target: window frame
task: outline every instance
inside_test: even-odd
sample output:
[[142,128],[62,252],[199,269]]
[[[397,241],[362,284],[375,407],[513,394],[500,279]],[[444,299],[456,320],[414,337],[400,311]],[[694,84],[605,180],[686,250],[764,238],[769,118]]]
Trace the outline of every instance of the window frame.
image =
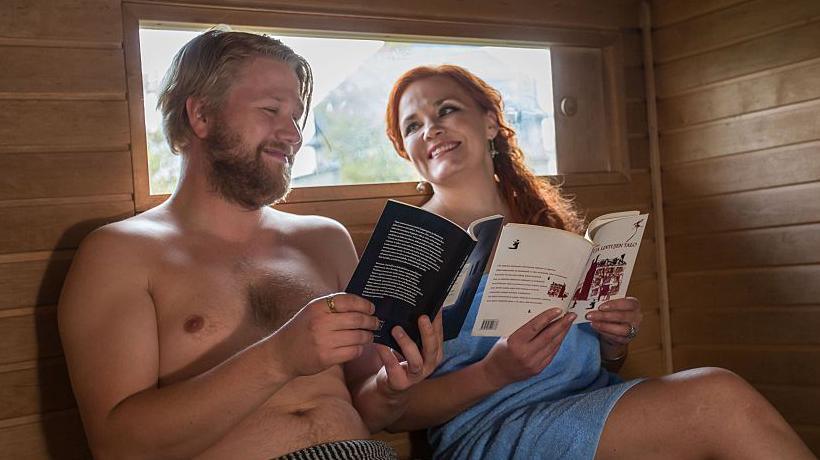
[[[543,178],[557,180],[568,186],[623,183],[630,181],[626,121],[626,102],[623,75],[623,40],[620,31],[524,25],[501,21],[496,23],[390,17],[365,17],[308,11],[281,11],[224,7],[161,5],[126,2],[122,4],[123,12],[124,54],[126,68],[135,207],[137,212],[145,211],[165,201],[169,195],[150,195],[148,168],[139,31],[141,25],[186,29],[211,24],[230,24],[234,30],[250,29],[269,32],[274,36],[284,31],[318,37],[363,38],[403,41],[428,40],[443,43],[530,47],[574,47],[600,49],[602,57],[605,117],[609,150],[592,163],[608,165],[606,169],[584,171],[561,174],[562,157],[568,158],[573,154],[556,147],[556,160],[560,174]],[[411,196],[419,195],[415,182],[384,183],[320,186],[294,188],[288,196],[287,203]],[[578,169],[578,158],[572,158],[573,169]],[[560,110],[556,106],[556,118]]]

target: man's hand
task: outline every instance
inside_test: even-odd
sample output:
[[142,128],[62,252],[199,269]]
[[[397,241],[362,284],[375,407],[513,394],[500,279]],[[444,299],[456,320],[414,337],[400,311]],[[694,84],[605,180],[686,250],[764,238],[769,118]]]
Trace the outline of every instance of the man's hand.
[[554,308],[546,311],[533,318],[507,338],[501,338],[493,347],[482,362],[488,380],[498,388],[536,375],[549,365],[556,354],[576,315],[571,313],[559,319],[562,310]]
[[402,392],[428,377],[439,365],[443,357],[443,335],[442,316],[441,309],[432,323],[426,314],[419,317],[418,324],[421,335],[423,352],[419,350],[415,343],[400,326],[394,327],[391,333],[401,349],[404,360],[400,361],[396,353],[391,349],[383,345],[375,345],[383,366],[379,371],[376,378],[377,388],[388,396]]
[[310,302],[269,338],[277,344],[275,360],[281,362],[287,373],[294,377],[311,375],[321,372],[334,365],[338,365],[356,358],[361,355],[365,346],[373,341],[373,331],[378,329],[379,321],[373,314],[375,309],[372,303],[356,295],[341,293],[316,299]]

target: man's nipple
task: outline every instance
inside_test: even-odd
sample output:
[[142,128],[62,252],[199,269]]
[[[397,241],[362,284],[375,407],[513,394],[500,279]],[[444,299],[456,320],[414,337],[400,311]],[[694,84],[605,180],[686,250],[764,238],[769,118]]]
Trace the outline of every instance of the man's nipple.
[[189,333],[195,333],[201,330],[204,326],[205,322],[203,317],[199,315],[190,315],[186,320],[184,324],[184,330]]

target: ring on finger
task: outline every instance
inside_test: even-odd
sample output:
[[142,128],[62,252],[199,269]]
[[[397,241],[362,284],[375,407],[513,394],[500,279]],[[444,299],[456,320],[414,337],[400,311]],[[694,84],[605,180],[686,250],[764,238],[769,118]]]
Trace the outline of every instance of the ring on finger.
[[337,313],[337,311],[335,305],[334,297],[335,296],[331,295],[327,297],[326,296],[325,300],[330,313]]
[[628,331],[625,337],[631,340],[635,338],[638,332],[638,328],[634,325],[630,323]]

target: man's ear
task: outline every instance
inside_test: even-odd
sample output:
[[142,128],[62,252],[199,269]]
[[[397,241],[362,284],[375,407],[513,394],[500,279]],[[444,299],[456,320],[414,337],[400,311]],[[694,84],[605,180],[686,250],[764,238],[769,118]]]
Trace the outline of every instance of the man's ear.
[[487,132],[487,139],[494,139],[499,131],[499,125],[497,117],[495,113],[491,111],[485,112]]
[[186,101],[186,113],[187,111],[189,125],[196,136],[202,139],[206,138],[208,133],[208,119],[205,113],[205,107],[204,100],[200,98],[188,97]]

